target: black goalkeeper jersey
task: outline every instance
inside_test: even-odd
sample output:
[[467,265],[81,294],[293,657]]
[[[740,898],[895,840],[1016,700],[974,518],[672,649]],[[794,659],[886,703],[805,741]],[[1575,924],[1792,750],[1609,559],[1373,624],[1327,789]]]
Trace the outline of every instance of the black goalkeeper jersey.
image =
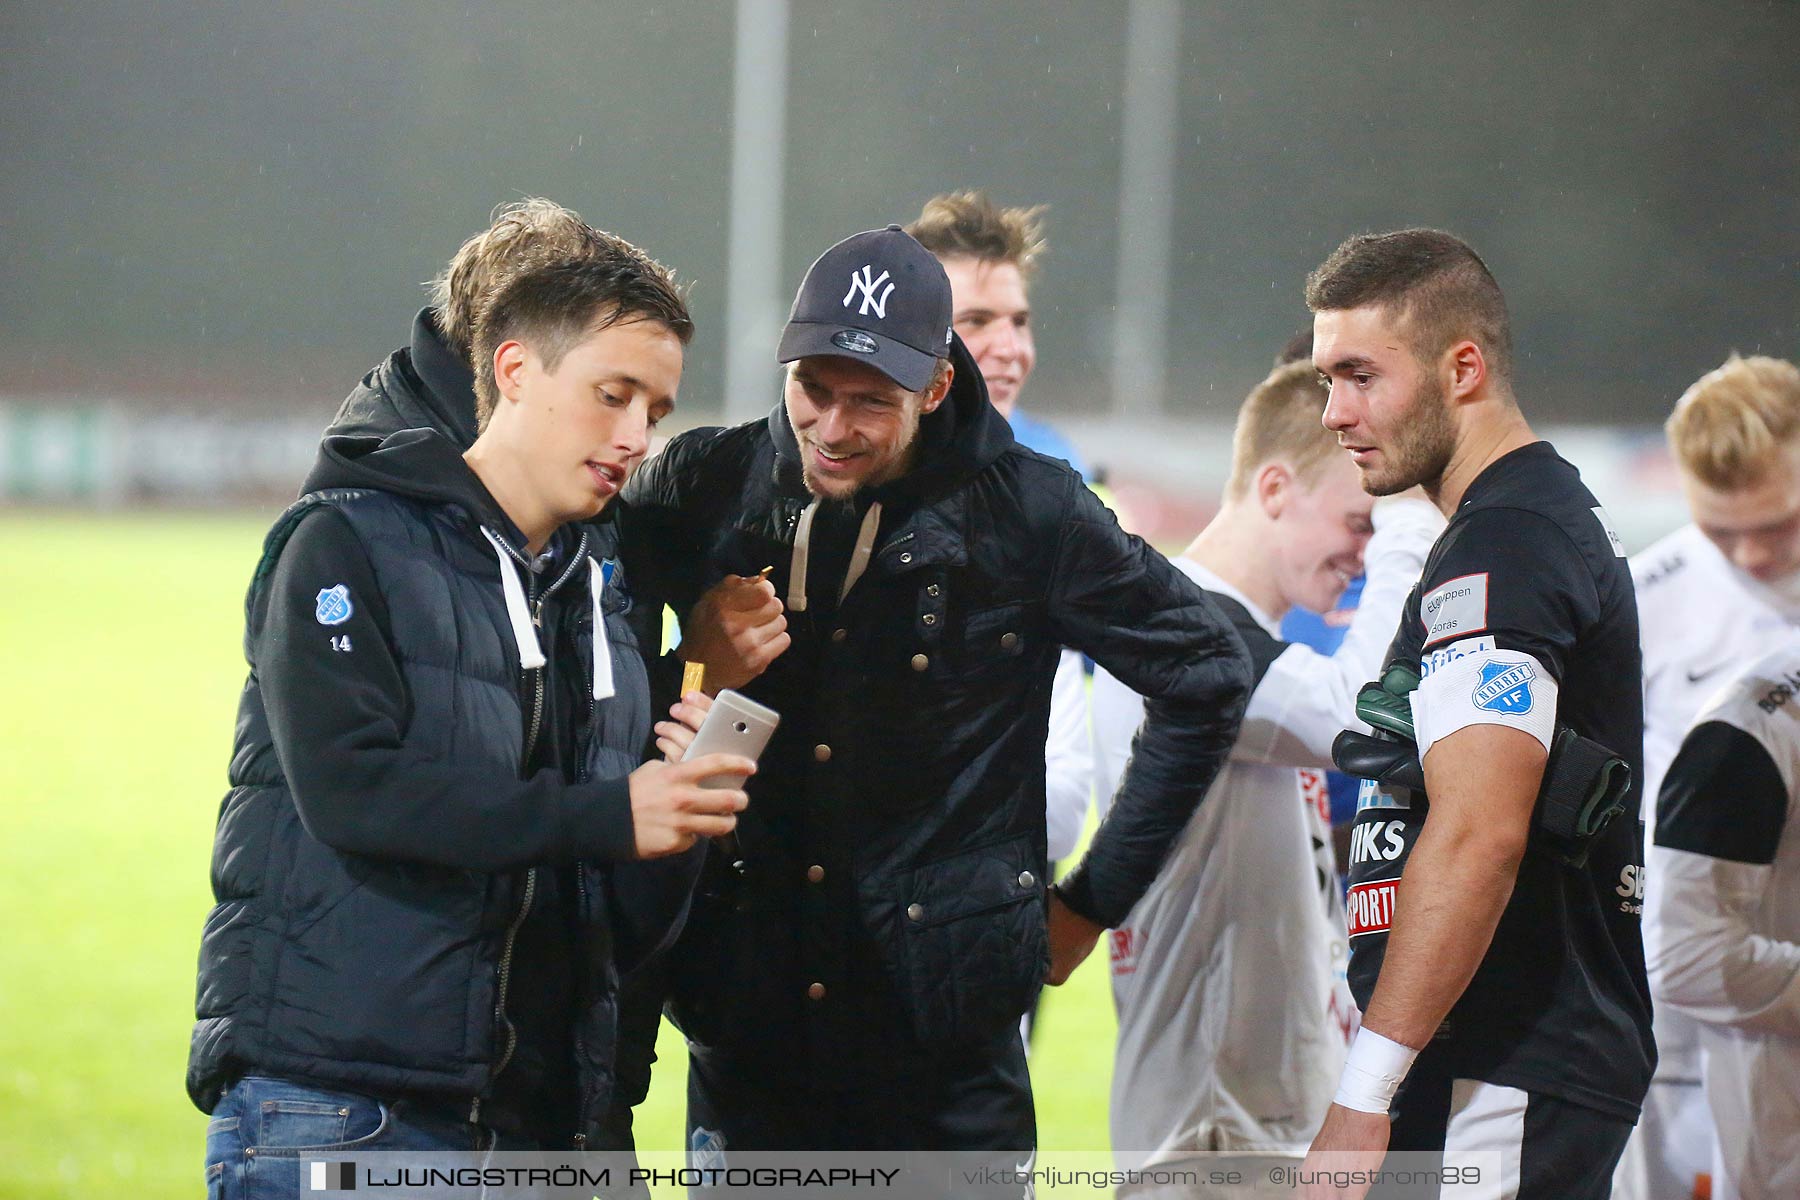
[[[1426,678],[1414,700],[1416,722],[1449,730],[1475,719],[1533,729],[1542,740],[1553,719],[1617,752],[1641,776],[1642,719],[1641,664],[1634,590],[1626,559],[1598,502],[1549,443],[1535,442],[1505,455],[1477,476],[1438,541],[1406,606],[1387,660],[1412,665]],[[1634,1119],[1648,1086],[1655,1055],[1641,935],[1642,841],[1635,788],[1626,809],[1597,840],[1584,867],[1571,867],[1532,840],[1490,947],[1469,985],[1424,1053],[1458,1076],[1544,1093]],[[1353,832],[1350,877],[1351,985],[1357,1001],[1366,1009],[1380,972],[1398,888],[1411,847],[1428,816],[1428,801],[1365,783]]]

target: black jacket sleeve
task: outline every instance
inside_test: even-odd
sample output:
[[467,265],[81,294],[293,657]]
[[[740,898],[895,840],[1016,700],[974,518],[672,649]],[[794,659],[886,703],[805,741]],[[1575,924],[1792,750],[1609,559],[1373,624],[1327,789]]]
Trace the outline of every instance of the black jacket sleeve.
[[1058,887],[1070,909],[1107,927],[1119,925],[1148,888],[1232,748],[1252,684],[1251,658],[1238,634],[1207,594],[1151,547],[1121,529],[1112,513],[1076,480],[1051,582],[1051,621],[1061,644],[1083,651],[1145,699],[1145,722],[1134,742],[1117,797],[1082,862]]
[[708,847],[704,838],[684,853],[650,861],[619,863],[604,872],[616,960],[621,973],[632,972],[671,946],[685,925],[695,886],[699,879]]
[[622,495],[626,505],[620,510],[621,549],[638,595],[674,607],[679,617],[686,617],[684,611],[713,580],[702,579],[698,573],[706,560],[706,540],[695,512],[706,500],[693,495],[702,481],[696,477],[702,461],[722,431],[703,427],[676,436],[659,454],[636,470]]
[[696,460],[719,431],[704,428],[683,432],[634,473],[623,494],[625,504],[619,513],[622,552],[635,589],[638,611],[656,615],[653,635],[640,628],[640,645],[644,646],[654,712],[661,715],[679,695],[683,664],[677,653],[653,654],[649,647],[662,647],[662,613],[665,605],[673,610],[678,620],[685,620],[698,595],[715,580],[702,580],[697,572],[706,559],[705,547],[694,526],[687,493]]
[[[390,860],[492,871],[585,858],[623,860],[636,858],[627,778],[568,784],[552,769],[522,780],[514,772],[429,757],[409,740],[410,704],[366,551],[342,515],[321,508],[301,518],[281,553],[261,597],[262,618],[251,639],[253,669],[259,681],[276,750],[307,833],[338,850]],[[320,611],[319,593],[342,585],[347,593],[348,616]]]

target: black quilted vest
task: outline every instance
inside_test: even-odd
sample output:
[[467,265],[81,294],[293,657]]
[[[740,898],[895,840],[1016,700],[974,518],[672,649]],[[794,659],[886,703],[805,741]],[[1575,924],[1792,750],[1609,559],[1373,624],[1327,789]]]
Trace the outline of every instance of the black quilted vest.
[[[519,767],[523,721],[520,678],[494,552],[464,511],[375,491],[335,490],[305,496],[275,523],[247,597],[246,652],[252,666],[240,704],[228,791],[221,807],[211,873],[216,902],[202,934],[197,1009],[186,1084],[195,1104],[209,1112],[229,1083],[245,1073],[285,1075],[388,1095],[425,1093],[473,1100],[486,1089],[503,1040],[494,1022],[498,969],[509,924],[520,906],[527,872],[502,874],[378,861],[333,850],[304,831],[274,751],[257,679],[256,645],[265,603],[264,586],[296,521],[315,504],[336,506],[368,549],[413,709],[408,737],[444,758]],[[581,1102],[577,1129],[594,1133],[612,1095],[617,983],[601,868],[582,866],[576,1033]],[[616,695],[592,708],[575,744],[582,778],[621,777],[638,765],[650,725],[648,681],[620,593],[608,588],[605,611]],[[572,624],[583,671],[591,670],[591,614],[584,573],[565,584],[562,620]],[[597,560],[614,554],[609,526],[588,526],[583,546]]]

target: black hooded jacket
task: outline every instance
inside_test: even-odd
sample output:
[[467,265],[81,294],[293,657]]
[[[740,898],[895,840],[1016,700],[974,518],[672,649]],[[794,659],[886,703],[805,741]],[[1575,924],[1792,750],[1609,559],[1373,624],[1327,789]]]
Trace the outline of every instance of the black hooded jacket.
[[[466,359],[443,340],[430,307],[416,314],[409,341],[369,372],[347,396],[327,431],[327,438],[357,436],[381,438],[406,429],[436,429],[459,448],[467,448],[477,436],[473,374]],[[643,1100],[650,1084],[658,1015],[653,1005],[639,1005],[628,1013],[633,1022],[621,1030],[617,1054],[618,1081],[612,1125],[617,1145],[629,1141],[630,1107]],[[662,606],[653,599],[631,606],[626,615],[647,655],[653,655],[662,638]],[[648,658],[647,664],[666,686],[662,690],[673,696],[680,668],[672,659]],[[613,541],[625,503],[616,497],[608,507],[607,540]],[[653,910],[664,901],[659,887],[646,900]],[[689,860],[690,868],[697,866],[699,854]]]
[[471,445],[477,437],[473,374],[465,358],[445,343],[438,332],[431,308],[417,313],[408,345],[396,350],[369,372],[345,399],[327,432],[329,436],[359,436],[380,438],[405,429],[436,429],[461,450]]
[[[1126,533],[1067,465],[1019,446],[987,398],[974,360],[953,340],[954,383],[946,401],[921,421],[916,466],[900,479],[810,512],[795,436],[781,405],[763,422],[681,434],[628,485],[627,557],[640,584],[683,612],[724,574],[753,575],[765,568],[787,604],[792,646],[743,691],[782,713],[740,819],[741,876],[714,853],[689,925],[671,959],[676,1018],[693,1041],[829,1087],[993,1045],[1015,1025],[1047,970],[1044,757],[1051,687],[1060,647],[1079,648],[1147,697],[1147,720],[1118,798],[1084,862],[1063,887],[1070,907],[1106,926],[1121,920],[1147,887],[1230,749],[1250,686],[1243,644],[1209,598],[1156,552]],[[874,502],[882,504],[867,570],[838,602],[861,522]]]
[[618,975],[671,939],[692,889],[694,858],[637,864],[626,775],[639,763],[650,725],[648,682],[628,613],[630,589],[607,521],[562,530],[539,560],[443,435],[417,429],[387,437],[328,437],[303,498],[273,526],[247,597],[246,653],[250,666],[212,862],[215,905],[204,934],[188,1091],[204,1111],[236,1076],[257,1072],[394,1095],[451,1097],[489,1123],[556,1138],[595,1135],[612,1099]]

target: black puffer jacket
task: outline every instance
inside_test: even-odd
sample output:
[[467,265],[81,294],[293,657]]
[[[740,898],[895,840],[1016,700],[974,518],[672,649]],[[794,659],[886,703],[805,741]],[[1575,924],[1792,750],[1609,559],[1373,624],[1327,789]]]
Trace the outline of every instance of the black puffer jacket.
[[[827,1082],[989,1046],[1017,1021],[1047,971],[1044,756],[1051,688],[1060,646],[1081,649],[1148,698],[1148,718],[1118,800],[1065,893],[1072,908],[1106,925],[1122,919],[1149,884],[1231,746],[1248,689],[1249,664],[1240,640],[1207,596],[1156,552],[1126,533],[1067,465],[1021,447],[987,401],[978,370],[958,338],[951,349],[956,378],[948,400],[921,422],[919,465],[901,480],[864,493],[854,513],[817,512],[808,546],[807,612],[788,611],[793,646],[744,691],[783,715],[754,779],[740,835],[746,874],[740,879],[714,854],[687,932],[671,958],[676,1018],[694,1041]],[[779,594],[796,599],[795,540],[807,505],[794,434],[780,406],[764,422],[684,433],[632,481],[625,547],[637,579],[681,612],[725,573],[752,575],[769,565]],[[868,569],[836,605],[860,512],[878,499],[883,507]]]
[[[696,861],[635,862],[627,785],[650,726],[649,691],[609,523],[593,523],[558,535],[554,568],[532,573],[516,552],[524,541],[442,436],[419,429],[385,439],[330,438],[306,495],[272,530],[248,597],[246,649],[252,670],[241,702],[229,793],[221,807],[213,861],[214,907],[203,937],[188,1092],[204,1111],[237,1075],[257,1072],[347,1086],[385,1096],[431,1094],[475,1105],[509,1065],[518,1072],[514,1004],[539,1000],[506,994],[514,941],[548,888],[564,888],[544,928],[569,928],[566,1000],[531,1010],[549,1045],[574,1048],[575,1111],[555,1114],[556,1124],[578,1138],[597,1135],[612,1094],[618,974],[671,937],[685,909]],[[603,614],[611,695],[594,699],[595,610]],[[502,552],[523,581],[516,613],[503,588]],[[525,671],[525,643],[535,637],[547,662]]]

